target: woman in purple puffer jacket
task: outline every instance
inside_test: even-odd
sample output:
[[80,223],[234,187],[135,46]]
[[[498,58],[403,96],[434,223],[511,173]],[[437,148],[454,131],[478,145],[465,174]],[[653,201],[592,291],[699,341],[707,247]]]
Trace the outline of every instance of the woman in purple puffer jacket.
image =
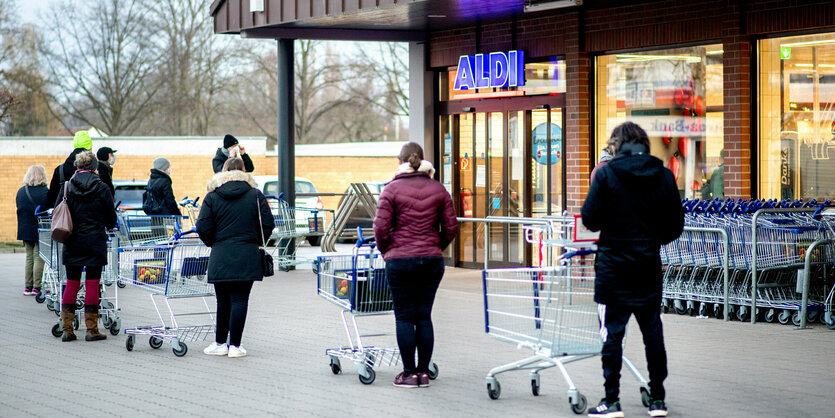
[[[434,333],[431,318],[431,312],[436,292],[444,273],[442,252],[456,236],[458,227],[450,195],[440,183],[432,178],[435,171],[430,162],[423,160],[423,150],[417,143],[407,143],[402,148],[398,158],[400,164],[392,181],[387,184],[380,195],[374,229],[377,245],[386,261],[386,275],[391,289],[394,306],[397,340],[404,368],[395,378],[394,385],[401,387],[429,387],[428,375],[434,343]],[[416,364],[415,357],[416,350],[418,360]]]

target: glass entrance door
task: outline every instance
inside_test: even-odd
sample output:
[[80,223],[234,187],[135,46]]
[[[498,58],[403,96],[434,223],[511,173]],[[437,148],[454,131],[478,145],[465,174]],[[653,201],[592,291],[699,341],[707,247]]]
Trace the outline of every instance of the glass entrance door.
[[[452,165],[457,171],[457,181],[454,188],[459,217],[480,218],[491,216],[505,216],[522,217],[556,215],[563,211],[564,180],[563,165],[563,109],[538,109],[459,114],[441,118],[443,135],[450,132],[458,146],[448,144],[444,136],[443,157],[446,164],[450,149],[454,149],[455,160]],[[464,222],[460,224],[460,232],[455,248],[456,265],[473,266],[483,265],[485,233],[489,239],[487,255],[491,265],[504,266],[523,265],[533,260],[525,243],[523,229],[518,226]],[[443,174],[443,178],[455,178],[455,175]]]

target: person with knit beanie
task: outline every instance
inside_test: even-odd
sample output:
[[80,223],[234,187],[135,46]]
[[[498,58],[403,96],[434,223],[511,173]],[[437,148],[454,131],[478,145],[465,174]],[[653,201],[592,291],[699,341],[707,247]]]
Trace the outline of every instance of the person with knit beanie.
[[148,184],[148,193],[152,193],[155,201],[158,206],[153,212],[148,215],[181,215],[179,208],[173,192],[171,174],[172,171],[170,161],[163,157],[158,157],[153,162],[153,167],[150,171],[150,178]]
[[226,161],[231,158],[239,158],[243,160],[244,164],[245,172],[250,173],[254,171],[254,165],[251,159],[247,153],[244,147],[239,144],[237,138],[230,134],[226,134],[223,140],[223,147],[218,149],[215,156],[212,161],[213,169],[214,173],[218,173],[222,171],[223,166]]
[[[116,215],[113,198],[108,188],[100,179],[97,173],[99,162],[95,155],[87,149],[82,149],[73,162],[77,170],[65,181],[67,204],[73,220],[73,232],[64,244],[63,249],[62,262],[66,269],[67,284],[62,295],[61,319],[63,332],[61,341],[68,342],[77,339],[72,329],[76,311],[76,303],[81,284],[82,271],[86,271],[84,305],[84,319],[87,330],[85,341],[105,340],[106,336],[98,331],[100,295],[99,289],[102,270],[108,263],[107,240],[106,230],[116,227]],[[63,201],[64,191],[62,186],[58,199]]]
[[96,154],[99,161],[99,175],[102,181],[107,185],[111,192],[115,196],[115,188],[112,183],[113,173],[113,168],[112,166],[115,162],[115,157],[114,155],[117,151],[109,147],[100,147]]
[[47,198],[50,205],[55,202],[60,190],[65,182],[73,175],[76,169],[74,165],[76,155],[83,151],[92,149],[92,140],[87,130],[80,130],[75,133],[73,140],[73,144],[74,150],[70,153],[65,162],[57,166],[54,170],[50,182]]

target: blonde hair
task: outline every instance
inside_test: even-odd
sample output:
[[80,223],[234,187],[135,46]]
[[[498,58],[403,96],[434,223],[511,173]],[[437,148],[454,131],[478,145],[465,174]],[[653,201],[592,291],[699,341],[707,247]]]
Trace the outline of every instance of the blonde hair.
[[94,163],[94,159],[97,164],[97,158],[90,150],[86,150],[76,154],[74,165],[77,168],[82,168],[87,167]]
[[46,176],[45,169],[42,165],[31,165],[28,169],[23,179],[24,185],[29,186],[39,186],[47,184],[47,180]]
[[229,158],[224,164],[222,168],[222,172],[226,172],[236,170],[240,171],[244,171],[245,167],[242,159],[238,158]]

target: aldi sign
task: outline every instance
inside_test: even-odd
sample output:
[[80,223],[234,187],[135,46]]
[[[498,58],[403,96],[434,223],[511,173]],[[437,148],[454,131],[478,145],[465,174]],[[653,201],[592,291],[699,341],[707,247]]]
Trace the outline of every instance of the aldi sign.
[[525,85],[524,51],[510,51],[506,52],[495,52],[488,54],[465,55],[460,57],[454,86],[454,90],[470,90],[484,88],[520,87]]

